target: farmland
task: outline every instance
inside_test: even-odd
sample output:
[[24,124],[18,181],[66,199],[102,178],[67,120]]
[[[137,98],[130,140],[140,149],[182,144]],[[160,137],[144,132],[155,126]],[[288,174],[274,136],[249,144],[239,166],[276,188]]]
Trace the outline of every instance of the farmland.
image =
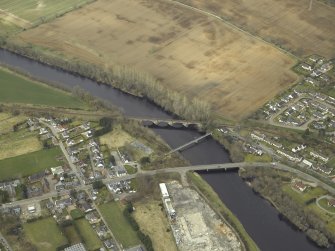
[[99,249],[102,245],[100,241],[92,227],[89,223],[89,222],[84,219],[80,219],[75,221],[75,224],[79,230],[79,233],[88,250],[95,250]]
[[114,1],[98,0],[51,22],[22,33],[13,38],[16,42],[29,43],[73,57],[96,64],[107,64],[129,65],[141,72],[148,73],[161,81],[162,84],[180,93],[190,97],[196,96],[209,102],[217,113],[232,119],[240,119],[247,116],[278,93],[284,90],[296,80],[296,76],[289,69],[295,64],[295,60],[271,46],[231,27],[220,21],[165,1],[154,1],[150,0],[140,1],[129,0],[125,1],[119,0]]
[[45,218],[47,219],[38,220],[34,222],[24,224],[24,230],[27,237],[29,241],[30,241],[36,246],[38,251],[42,251],[47,250],[54,251],[58,250],[57,248],[68,243],[65,237],[61,232],[58,226],[53,218]]
[[100,210],[102,214],[108,225],[112,231],[117,240],[122,244],[124,248],[127,248],[140,244],[140,241],[137,236],[135,231],[132,228],[127,220],[123,215],[122,212],[122,208],[120,204],[116,202],[111,202],[113,203],[104,204],[100,206]]
[[91,1],[85,0],[73,0],[69,1],[65,0],[56,0],[58,1],[50,0],[24,0],[26,1],[18,0],[6,0],[4,1],[0,1],[0,16],[3,20],[2,22],[6,21],[17,25],[21,27],[26,28],[34,24],[34,23],[43,21],[60,15],[71,10]]
[[313,1],[311,6],[309,0],[298,0],[294,1],[288,0],[281,1],[271,0],[259,0],[239,1],[217,0],[208,1],[206,0],[176,0],[215,14],[222,17],[231,23],[240,27],[245,30],[257,35],[270,42],[275,43],[292,51],[299,56],[304,56],[315,53],[331,58],[335,56],[335,32],[333,32],[335,21],[335,9],[319,1]]
[[27,176],[37,172],[45,170],[47,168],[58,166],[62,164],[57,158],[62,155],[61,150],[57,147],[51,149],[38,151],[18,156],[1,160],[0,161],[0,180],[4,180],[12,178],[21,177]]
[[24,104],[43,105],[56,107],[77,108],[81,108],[86,105],[78,99],[65,92],[34,81],[28,79],[15,74],[7,70],[0,68],[0,103],[19,103]]

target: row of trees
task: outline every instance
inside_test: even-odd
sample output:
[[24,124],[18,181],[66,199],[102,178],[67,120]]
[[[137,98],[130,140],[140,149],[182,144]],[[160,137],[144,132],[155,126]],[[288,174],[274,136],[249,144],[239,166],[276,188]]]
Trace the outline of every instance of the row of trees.
[[255,168],[253,169],[248,169],[240,173],[241,177],[251,182],[253,190],[263,196],[263,197],[270,198],[273,203],[277,206],[283,217],[293,224],[307,235],[309,238],[322,247],[329,247],[331,243],[335,243],[335,233],[331,233],[326,227],[326,223],[317,215],[309,210],[305,210],[304,205],[299,204],[281,190],[283,181],[287,181],[287,177],[280,176],[276,171],[268,169]]
[[160,106],[164,109],[186,119],[194,121],[201,121],[205,126],[211,124],[212,120],[210,105],[204,101],[198,98],[187,98],[183,95],[167,88],[156,79],[150,75],[139,71],[132,67],[128,66],[113,65],[111,66],[100,66],[73,59],[74,60],[67,60],[63,57],[51,56],[38,48],[31,45],[23,46],[14,43],[6,44],[1,45],[10,50],[42,62],[62,69],[68,71],[73,72],[94,80],[98,82],[110,85],[129,93],[147,98]]

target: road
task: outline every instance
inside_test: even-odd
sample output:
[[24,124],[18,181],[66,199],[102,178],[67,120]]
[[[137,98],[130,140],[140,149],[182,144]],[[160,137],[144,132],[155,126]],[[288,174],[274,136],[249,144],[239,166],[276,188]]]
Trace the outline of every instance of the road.
[[[303,172],[299,170],[288,166],[284,164],[275,162],[271,163],[245,162],[240,162],[238,163],[229,163],[201,165],[188,166],[178,167],[172,167],[163,169],[151,170],[139,170],[138,173],[127,175],[121,177],[107,178],[103,179],[102,182],[107,185],[111,182],[118,182],[126,180],[133,179],[141,175],[154,175],[164,173],[176,172],[182,175],[185,175],[187,171],[201,171],[222,170],[226,170],[240,168],[262,167],[263,168],[272,168],[297,174],[300,177],[315,183],[322,187],[329,192],[335,194],[335,188],[332,187],[324,183],[315,177]],[[19,205],[25,205],[43,200],[51,197],[69,193],[66,190],[61,192],[51,192],[40,196],[9,203],[3,205],[4,208]],[[92,188],[92,185],[88,184],[89,185],[83,185],[76,187],[76,190],[88,190]]]
[[85,184],[84,183],[82,179],[81,174],[78,170],[76,166],[73,164],[67,151],[63,143],[59,138],[58,133],[54,128],[54,127],[45,122],[40,119],[39,122],[44,125],[48,127],[51,131],[55,138],[57,139],[62,152],[66,159],[72,171],[77,177],[81,185]]
[[[118,242],[113,234],[104,218],[99,209],[97,205],[95,204],[93,199],[91,193],[87,191],[88,190],[92,188],[92,186],[90,185],[84,185],[85,183],[82,178],[82,174],[79,172],[77,167],[73,164],[63,143],[59,138],[58,135],[57,131],[55,130],[53,126],[51,126],[43,121],[40,120],[40,123],[44,124],[46,126],[51,130],[53,135],[58,139],[59,145],[62,151],[64,156],[65,156],[70,167],[72,171],[77,177],[80,183],[80,186],[75,189],[78,190],[85,190],[92,202],[95,209],[99,214],[101,218],[108,230],[108,232],[111,236],[118,249],[118,250],[122,250]],[[90,155],[91,160],[92,162],[91,153]],[[50,193],[49,198],[54,196],[50,196]],[[92,169],[93,167],[93,162],[92,164]]]
[[326,209],[320,205],[319,201],[323,199],[331,199],[332,197],[328,195],[326,195],[319,197],[316,201],[316,205],[322,210],[328,213],[328,214],[335,215],[335,213],[333,212],[331,212]]

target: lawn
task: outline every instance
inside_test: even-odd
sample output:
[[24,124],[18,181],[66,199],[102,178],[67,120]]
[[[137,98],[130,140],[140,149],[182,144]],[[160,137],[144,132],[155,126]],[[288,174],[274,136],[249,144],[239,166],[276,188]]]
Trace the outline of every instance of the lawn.
[[75,97],[65,92],[51,87],[44,84],[33,81],[2,68],[0,68],[0,103],[18,103],[38,105],[42,105],[55,107],[76,108],[81,108],[85,106],[85,104]]
[[77,219],[82,218],[86,215],[79,209],[73,209],[70,213],[70,214],[72,218],[72,219],[76,220]]
[[76,226],[79,231],[79,233],[82,238],[84,243],[88,250],[94,250],[99,249],[102,245],[102,244],[98,237],[96,233],[93,229],[92,227],[86,219],[78,219],[80,220],[76,220],[75,223]]
[[319,205],[325,209],[325,210],[329,211],[329,212],[334,214],[335,212],[335,207],[331,206],[328,205],[328,199],[324,198],[325,199],[321,199],[319,202]]
[[130,165],[124,165],[125,168],[128,174],[135,174],[137,172],[137,168],[134,167]]
[[319,187],[313,188],[309,188],[304,192],[299,192],[293,189],[292,190],[291,184],[287,184],[282,187],[282,190],[286,193],[293,199],[299,203],[304,204],[308,201],[314,198],[317,198],[327,193],[326,192],[326,191]]
[[55,147],[53,148],[34,152],[6,159],[0,160],[0,180],[4,180],[14,178],[27,176],[37,172],[45,170],[47,168],[58,166],[63,163],[55,159],[59,156],[62,156],[62,153],[59,147]]
[[135,246],[141,243],[137,236],[136,232],[133,230],[131,226],[127,220],[123,215],[122,207],[119,203],[115,202],[111,203],[104,204],[99,207],[99,208],[104,218],[107,222],[108,225],[112,231],[117,240],[122,244],[123,248],[128,248],[134,246]]
[[50,251],[57,250],[57,248],[66,244],[67,244],[67,240],[61,231],[56,223],[53,218],[47,218],[30,223],[26,223],[23,225],[25,233],[29,241],[33,243],[37,248],[38,251],[43,251],[47,250]]

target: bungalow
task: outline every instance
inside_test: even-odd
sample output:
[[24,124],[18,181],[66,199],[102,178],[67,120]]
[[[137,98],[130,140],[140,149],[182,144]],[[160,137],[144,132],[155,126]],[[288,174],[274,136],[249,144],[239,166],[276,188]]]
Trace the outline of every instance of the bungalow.
[[294,188],[300,191],[300,192],[304,192],[307,188],[309,186],[305,185],[302,181],[294,181],[292,185],[293,187]]
[[327,157],[325,157],[317,153],[311,151],[310,154],[312,156],[316,158],[320,159],[325,162],[328,162],[329,158]]
[[335,207],[335,199],[333,198],[328,200],[328,205],[334,207]]
[[82,204],[82,208],[85,213],[86,213],[90,212],[94,210],[90,204],[86,202]]
[[301,157],[293,156],[292,156],[287,153],[280,150],[277,150],[277,154],[278,153],[283,156],[284,156],[290,160],[295,162],[299,162],[303,159]]
[[96,213],[92,212],[89,213],[85,215],[85,219],[89,221],[90,224],[94,224],[99,222],[100,220],[100,219],[97,215]]
[[302,163],[310,168],[313,166],[313,163],[305,159],[302,161]]
[[318,167],[318,170],[327,175],[329,175],[332,171],[333,169],[323,165],[322,165]]
[[59,167],[52,167],[51,170],[52,174],[55,175],[59,176],[63,174],[64,172],[63,167],[61,166],[57,166]]
[[301,66],[301,68],[306,69],[304,70],[311,71],[312,69],[313,68],[309,65],[305,63],[302,63]]
[[39,136],[40,135],[42,135],[48,133],[48,130],[45,128],[40,128]]
[[71,205],[72,205],[72,199],[70,198],[65,198],[67,199],[63,199],[57,200],[55,202],[55,207],[58,208],[63,209]]
[[292,152],[294,152],[295,153],[300,151],[306,148],[306,145],[302,144],[303,145],[299,145],[293,148],[292,147]]
[[34,183],[41,180],[41,179],[45,177],[45,173],[43,170],[42,172],[36,173],[28,177],[28,180],[30,183]]

